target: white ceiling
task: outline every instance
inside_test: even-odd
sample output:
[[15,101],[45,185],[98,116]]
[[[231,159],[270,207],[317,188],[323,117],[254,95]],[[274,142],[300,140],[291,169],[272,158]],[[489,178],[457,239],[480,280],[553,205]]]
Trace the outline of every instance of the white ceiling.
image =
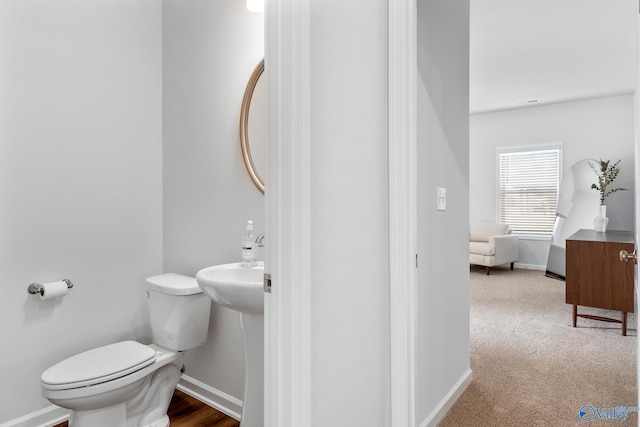
[[637,0],[471,0],[470,48],[470,112],[476,113],[617,94],[633,93],[635,85]]

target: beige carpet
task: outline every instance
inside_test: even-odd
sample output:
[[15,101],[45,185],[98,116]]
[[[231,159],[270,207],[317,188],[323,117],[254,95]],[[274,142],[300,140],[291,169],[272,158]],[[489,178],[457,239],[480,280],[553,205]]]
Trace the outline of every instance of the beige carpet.
[[[579,318],[577,328],[571,327],[571,306],[565,303],[565,286],[563,282],[545,277],[542,271],[494,269],[489,277],[483,268],[471,266],[471,306],[470,317],[472,382],[441,423],[440,427],[531,426],[638,426],[638,413],[630,413],[625,421],[599,418],[590,408],[585,408],[585,419],[594,418],[590,423],[580,418],[579,411],[585,404],[600,409],[637,406],[636,367],[637,319],[636,314],[629,314],[628,336],[622,337],[619,324],[595,321]],[[619,313],[580,307],[578,311],[619,318]]]

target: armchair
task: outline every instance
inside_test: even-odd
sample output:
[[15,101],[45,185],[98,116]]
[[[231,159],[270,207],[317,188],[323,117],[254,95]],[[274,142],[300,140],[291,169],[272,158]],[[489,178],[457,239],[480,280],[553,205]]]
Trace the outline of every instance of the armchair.
[[518,260],[519,256],[519,237],[512,234],[508,224],[482,223],[477,223],[472,226],[470,232],[469,250],[470,254],[470,264],[486,266],[486,275],[490,274],[491,267],[510,263],[511,271],[514,267],[514,262]]

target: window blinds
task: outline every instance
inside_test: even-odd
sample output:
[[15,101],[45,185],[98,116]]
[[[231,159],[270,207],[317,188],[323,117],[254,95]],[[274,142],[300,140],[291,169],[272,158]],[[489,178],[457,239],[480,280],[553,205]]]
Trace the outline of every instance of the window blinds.
[[557,206],[559,182],[559,165],[560,149],[555,149],[536,150],[499,153],[499,202],[500,222],[509,224],[514,233],[536,235],[547,235],[552,233],[555,220]]

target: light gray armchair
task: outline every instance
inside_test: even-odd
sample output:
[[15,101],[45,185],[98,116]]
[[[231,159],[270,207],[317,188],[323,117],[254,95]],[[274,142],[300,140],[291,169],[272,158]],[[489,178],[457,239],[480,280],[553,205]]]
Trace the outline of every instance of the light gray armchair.
[[519,259],[519,237],[512,234],[508,224],[484,223],[478,223],[471,226],[469,247],[470,255],[470,264],[486,266],[486,275],[490,274],[491,267],[510,263],[511,270],[513,270],[515,261]]

